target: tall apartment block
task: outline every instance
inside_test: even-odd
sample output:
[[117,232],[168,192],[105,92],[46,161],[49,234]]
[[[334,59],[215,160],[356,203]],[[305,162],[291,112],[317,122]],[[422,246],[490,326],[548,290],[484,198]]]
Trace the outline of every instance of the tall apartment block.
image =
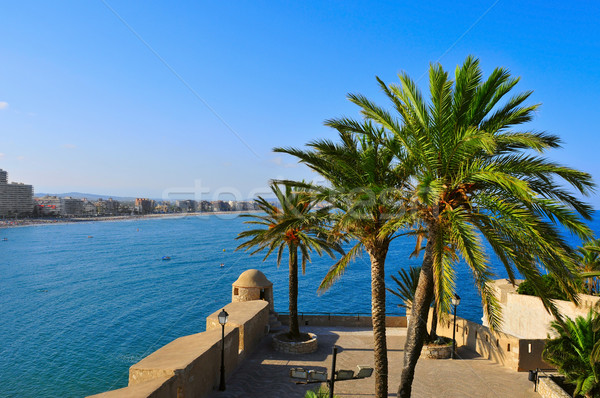
[[30,214],[33,209],[33,186],[20,183],[8,183],[7,171],[0,169],[0,217],[9,216],[13,216],[23,214]]

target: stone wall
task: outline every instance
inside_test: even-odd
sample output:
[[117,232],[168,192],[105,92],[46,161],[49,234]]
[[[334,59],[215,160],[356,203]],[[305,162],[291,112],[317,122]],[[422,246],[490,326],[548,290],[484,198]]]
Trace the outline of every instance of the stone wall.
[[[178,396],[186,397],[201,396],[209,392],[219,379],[219,374],[221,358],[221,330],[212,330],[201,333],[179,338],[156,351],[131,367],[129,373],[129,386],[164,376],[177,376]],[[237,328],[229,326],[225,328],[225,370],[226,376],[230,375],[238,364],[237,351],[239,344],[239,334]],[[211,363],[211,367],[206,366]]]
[[[95,395],[92,398],[186,398],[190,397],[199,398],[206,396],[214,388],[218,386],[220,377],[222,326],[215,322],[219,310],[207,318],[207,328],[205,332],[179,338],[161,348],[130,367],[128,387]],[[255,348],[260,338],[266,334],[268,319],[268,302],[258,301],[231,303],[225,307],[230,316],[225,328],[224,345],[226,378],[234,371],[241,359]]]
[[[367,327],[372,328],[372,319],[370,316],[352,315],[323,315],[299,314],[299,326],[337,326],[360,327]],[[386,316],[386,327],[407,327],[406,317],[404,316]],[[289,314],[280,314],[277,319],[285,325],[289,325]]]
[[152,398],[177,397],[179,390],[177,384],[177,376],[164,376],[134,385],[123,388],[94,395],[88,398],[137,398],[143,397]]
[[[232,286],[232,302],[239,302],[252,301],[263,300],[261,297],[261,288],[249,288]],[[271,287],[267,287],[262,289],[264,293],[264,300],[269,302],[271,311],[274,311],[273,288]]]
[[[512,285],[507,279],[494,281],[492,285],[498,298],[502,309],[503,319],[502,331],[517,337],[532,339],[546,339],[550,330],[549,325],[555,319],[544,307],[541,301],[538,297],[525,295],[521,295],[516,292],[517,287]],[[581,305],[577,306],[572,302],[560,300],[553,300],[560,313],[567,317],[574,318],[578,316],[586,316],[591,308],[600,300],[600,297],[581,294],[578,297]],[[486,320],[482,321],[486,326]]]
[[[523,339],[503,332],[493,333],[488,327],[457,317],[455,334],[457,347],[465,346],[483,357],[516,371],[526,371],[537,368],[553,368],[541,359],[541,353],[545,344],[545,339]],[[453,334],[453,326],[452,317],[448,316],[449,320],[440,322],[437,328],[437,335],[452,338]],[[431,312],[428,321],[428,331],[431,325]]]
[[571,398],[571,396],[567,393],[549,377],[539,377],[538,382],[537,391],[539,395],[543,398]]
[[[229,315],[227,325],[237,327],[239,331],[239,353],[238,351],[239,360],[243,360],[247,354],[253,350],[268,330],[266,328],[269,322],[269,302],[262,300],[254,300],[256,301],[238,302],[233,302],[223,307]],[[221,330],[221,326],[218,321],[218,316],[220,309],[207,317],[206,322],[206,331],[216,329]]]

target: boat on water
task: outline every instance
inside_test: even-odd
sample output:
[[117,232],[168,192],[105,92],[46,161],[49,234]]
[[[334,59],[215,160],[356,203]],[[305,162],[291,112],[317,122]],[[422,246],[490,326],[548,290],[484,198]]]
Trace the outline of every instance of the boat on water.
[[162,259],[163,261],[167,261],[172,259],[168,256],[163,256]]

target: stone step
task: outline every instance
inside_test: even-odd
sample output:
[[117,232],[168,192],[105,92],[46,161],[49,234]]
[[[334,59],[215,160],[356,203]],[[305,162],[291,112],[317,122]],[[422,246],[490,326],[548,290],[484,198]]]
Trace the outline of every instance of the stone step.
[[269,315],[269,333],[271,334],[278,333],[284,331],[285,327],[282,324],[278,319],[278,314],[272,311]]
[[280,325],[276,327],[269,327],[269,334],[277,334],[286,330],[288,329],[282,325]]

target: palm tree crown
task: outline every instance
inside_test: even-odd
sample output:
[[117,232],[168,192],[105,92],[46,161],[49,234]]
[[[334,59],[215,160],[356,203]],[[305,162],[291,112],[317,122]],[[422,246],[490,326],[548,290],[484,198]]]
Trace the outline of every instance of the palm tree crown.
[[[335,143],[328,140],[315,141],[308,144],[309,150],[286,148],[276,148],[275,152],[283,152],[294,156],[327,180],[327,185],[304,184],[288,181],[284,182],[312,190],[315,200],[329,203],[331,210],[327,217],[331,227],[330,239],[335,241],[342,238],[355,241],[355,245],[331,267],[320,286],[321,291],[329,288],[344,272],[351,260],[366,251],[371,261],[372,318],[373,322],[376,389],[376,397],[383,397],[388,395],[387,378],[387,347],[385,331],[385,262],[390,242],[395,238],[393,230],[382,234],[382,227],[390,220],[390,216],[399,214],[402,201],[405,167],[397,162],[396,155],[386,144],[389,138],[382,129],[376,129],[370,122],[362,123],[347,119],[327,120],[326,125],[337,129],[340,143]],[[361,131],[360,137],[351,130]]]
[[277,254],[277,263],[279,267],[285,248],[289,254],[289,289],[290,337],[299,339],[300,335],[297,314],[298,277],[298,251],[300,252],[302,271],[304,275],[307,262],[311,262],[311,253],[316,252],[319,256],[326,253],[334,259],[334,251],[344,254],[339,243],[327,241],[321,214],[322,210],[313,211],[315,202],[311,200],[307,192],[301,190],[293,191],[290,186],[285,186],[285,192],[276,184],[272,184],[271,189],[278,201],[278,206],[260,197],[255,201],[264,215],[243,215],[252,219],[244,223],[261,227],[241,232],[236,239],[246,239],[236,250],[244,249],[251,250],[251,255],[266,250],[265,261],[275,250]]
[[[396,165],[403,165],[403,183],[411,184],[403,202],[407,207],[397,220],[389,220],[381,231],[385,234],[409,223],[421,226],[426,232],[425,252],[412,312],[414,320],[409,326],[405,350],[405,364],[398,396],[409,397],[415,367],[425,334],[429,306],[434,296],[437,308],[446,308],[455,289],[455,269],[457,256],[463,259],[472,272],[481,296],[484,312],[492,330],[500,326],[501,318],[498,304],[488,283],[493,275],[483,243],[485,239],[503,264],[511,281],[519,273],[532,283],[547,309],[558,315],[556,308],[544,295],[541,273],[545,269],[557,276],[569,296],[574,300],[576,264],[574,251],[559,233],[558,224],[582,239],[589,238],[591,232],[580,218],[590,218],[591,208],[573,195],[563,184],[569,185],[586,196],[594,187],[590,175],[555,163],[541,156],[546,150],[559,147],[560,141],[555,135],[518,129],[520,125],[530,121],[538,105],[523,105],[532,92],[516,94],[506,101],[502,101],[518,82],[506,69],[496,68],[485,81],[477,60],[469,56],[461,67],[457,67],[453,81],[440,65],[431,65],[429,72],[429,101],[424,98],[414,81],[406,74],[400,74],[400,84],[386,84],[378,78],[381,88],[390,101],[394,114],[360,95],[350,95],[350,100],[360,107],[366,123],[371,123],[389,139],[385,144],[395,155]],[[364,133],[357,124],[343,122],[343,131],[362,137]]]

